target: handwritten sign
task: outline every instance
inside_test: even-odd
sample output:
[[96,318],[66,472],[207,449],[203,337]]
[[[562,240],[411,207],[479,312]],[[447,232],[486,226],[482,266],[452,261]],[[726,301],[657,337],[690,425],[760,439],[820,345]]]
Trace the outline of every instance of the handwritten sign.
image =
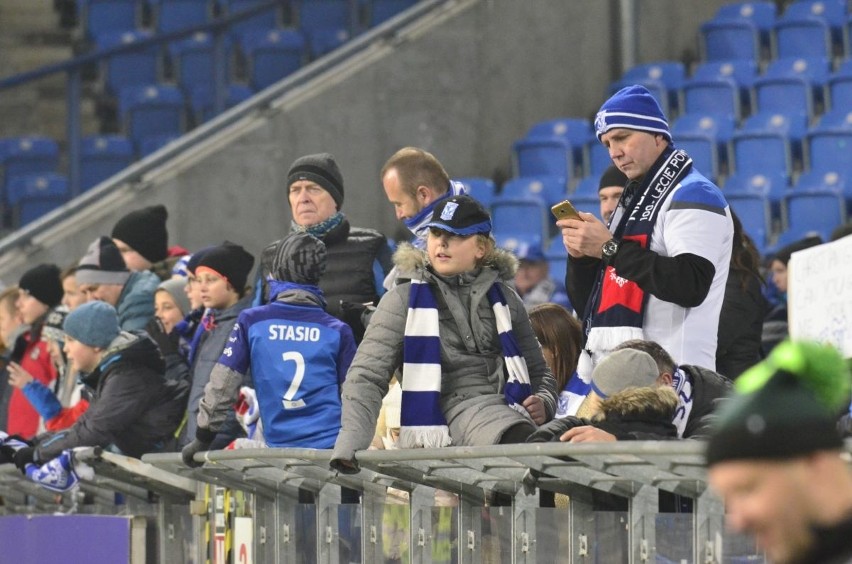
[[788,265],[788,304],[789,333],[792,339],[809,339],[833,344],[848,358],[852,358],[852,235],[839,240],[793,253]]

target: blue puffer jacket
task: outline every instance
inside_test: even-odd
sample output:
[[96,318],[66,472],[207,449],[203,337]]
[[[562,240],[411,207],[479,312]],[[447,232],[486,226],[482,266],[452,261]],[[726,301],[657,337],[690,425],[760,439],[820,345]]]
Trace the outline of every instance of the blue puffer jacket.
[[154,294],[161,281],[155,274],[149,271],[132,272],[119,297],[116,308],[121,329],[125,331],[134,331],[143,330],[154,315]]

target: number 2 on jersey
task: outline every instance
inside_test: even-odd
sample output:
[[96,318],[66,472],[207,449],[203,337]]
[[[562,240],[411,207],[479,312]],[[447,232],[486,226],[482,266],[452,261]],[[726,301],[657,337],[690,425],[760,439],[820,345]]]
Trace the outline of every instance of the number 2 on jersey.
[[305,364],[303,355],[295,351],[289,351],[282,354],[284,362],[291,361],[295,362],[295,373],[288,389],[283,396],[282,404],[285,410],[298,409],[305,407],[306,405],[303,399],[293,400],[296,395],[303,380],[305,371]]

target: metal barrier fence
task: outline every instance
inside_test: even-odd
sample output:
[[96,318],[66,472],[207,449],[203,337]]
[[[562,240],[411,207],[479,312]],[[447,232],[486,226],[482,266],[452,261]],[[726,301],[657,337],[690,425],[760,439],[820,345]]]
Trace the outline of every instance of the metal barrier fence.
[[[206,562],[265,563],[457,563],[692,562],[699,563],[764,561],[747,539],[724,532],[722,504],[707,488],[701,441],[645,442],[588,443],[553,443],[409,450],[370,450],[357,453],[363,471],[355,475],[340,475],[328,468],[330,452],[305,449],[248,449],[201,453],[205,466],[192,470],[181,463],[179,454],[145,455],[142,461],[89,448],[75,454],[95,469],[95,479],[82,482],[79,492],[57,496],[28,481],[11,465],[0,466],[0,532],[5,515],[64,513],[85,513],[142,517],[148,522],[145,561],[165,564]],[[692,512],[662,513],[660,502],[684,501],[676,496],[688,498]],[[542,507],[541,500],[555,497],[556,507]]]

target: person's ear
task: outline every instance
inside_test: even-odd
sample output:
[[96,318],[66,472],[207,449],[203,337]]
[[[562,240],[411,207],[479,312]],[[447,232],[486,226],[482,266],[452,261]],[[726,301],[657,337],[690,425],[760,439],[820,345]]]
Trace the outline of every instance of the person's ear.
[[427,205],[431,198],[431,191],[427,186],[421,185],[416,188],[416,197],[417,201],[423,205]]
[[672,386],[673,382],[673,377],[671,373],[665,372],[658,377],[657,382],[660,386],[664,385],[668,386]]

